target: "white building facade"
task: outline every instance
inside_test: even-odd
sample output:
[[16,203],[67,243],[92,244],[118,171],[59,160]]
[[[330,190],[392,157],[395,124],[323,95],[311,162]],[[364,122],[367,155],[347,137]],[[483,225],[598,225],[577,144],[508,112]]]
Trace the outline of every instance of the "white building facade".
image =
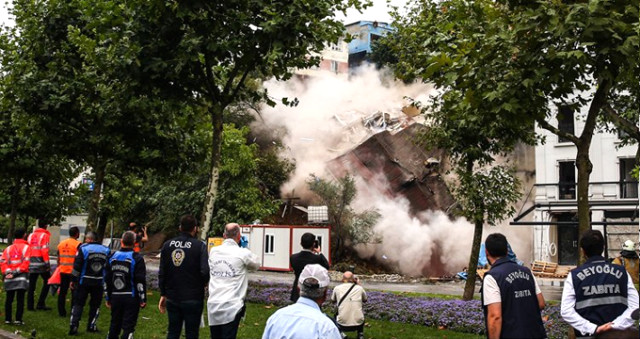
[[[545,137],[546,142],[535,147],[536,181],[534,192],[533,226],[534,252],[534,259],[555,262],[561,265],[576,265],[579,256],[576,189],[577,173],[575,162],[577,149],[574,144],[557,136],[546,130],[536,126],[536,132]],[[630,239],[637,243],[639,239],[638,214],[638,182],[629,174],[635,165],[635,155],[638,145],[622,146],[619,136],[615,133],[599,132],[593,136],[590,152],[590,157],[593,167],[590,178],[589,193],[592,227],[602,231],[606,238],[606,256],[611,257],[617,256],[625,240]],[[584,126],[587,107],[584,112],[573,112],[567,107],[554,107],[556,118],[549,122],[563,130],[579,136]]]

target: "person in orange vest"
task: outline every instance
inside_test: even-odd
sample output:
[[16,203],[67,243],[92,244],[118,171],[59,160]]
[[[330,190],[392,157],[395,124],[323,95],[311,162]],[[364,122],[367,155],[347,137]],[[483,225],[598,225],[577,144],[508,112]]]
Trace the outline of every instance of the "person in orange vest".
[[136,238],[135,243],[133,248],[134,252],[139,253],[146,242],[148,241],[147,230],[146,226],[142,227],[137,225],[134,221],[129,224],[129,230],[135,233],[136,234]]
[[7,292],[5,303],[5,324],[12,324],[12,304],[15,296],[17,295],[16,315],[14,324],[23,326],[24,296],[29,284],[28,278],[31,250],[27,243],[25,230],[20,228],[14,231],[15,238],[13,244],[9,246],[4,250],[0,264],[1,270],[4,277],[4,288]]
[[39,310],[49,310],[52,308],[46,307],[45,302],[47,295],[48,287],[48,281],[50,277],[49,249],[50,233],[47,229],[49,225],[47,221],[39,221],[39,228],[35,229],[29,236],[27,241],[31,249],[31,253],[29,269],[29,287],[27,297],[27,310],[34,311],[34,301],[36,285],[38,277],[43,277],[43,282],[42,287],[36,308]]
[[78,247],[82,244],[77,240],[80,233],[78,227],[71,227],[69,230],[69,238],[61,242],[58,246],[58,264],[60,268],[60,286],[58,298],[58,312],[61,317],[66,317],[67,314],[66,309],[66,297],[71,281],[71,273],[73,269],[74,260],[78,250]]

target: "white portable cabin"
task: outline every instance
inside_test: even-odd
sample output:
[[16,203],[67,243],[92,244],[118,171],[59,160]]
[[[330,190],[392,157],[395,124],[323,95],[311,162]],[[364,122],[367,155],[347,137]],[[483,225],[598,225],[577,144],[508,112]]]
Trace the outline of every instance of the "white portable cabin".
[[300,243],[301,237],[303,234],[308,232],[314,234],[319,243],[322,252],[331,264],[330,251],[330,230],[328,226],[286,225],[271,225],[260,224],[256,225],[241,225],[241,234],[249,239],[248,248],[256,255],[260,258],[261,265],[260,270],[285,271],[292,271],[289,261],[291,255],[302,250]]

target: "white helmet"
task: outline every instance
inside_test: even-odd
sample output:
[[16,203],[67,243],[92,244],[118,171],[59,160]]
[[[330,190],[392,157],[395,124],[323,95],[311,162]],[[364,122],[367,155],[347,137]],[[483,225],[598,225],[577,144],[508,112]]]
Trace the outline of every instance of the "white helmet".
[[626,240],[623,245],[622,249],[628,251],[634,251],[635,249],[635,245],[633,241],[631,240]]

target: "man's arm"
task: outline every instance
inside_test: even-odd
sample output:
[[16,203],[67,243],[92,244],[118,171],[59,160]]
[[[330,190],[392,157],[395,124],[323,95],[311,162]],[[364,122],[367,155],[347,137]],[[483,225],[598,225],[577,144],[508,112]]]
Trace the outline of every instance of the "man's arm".
[[565,281],[562,295],[561,308],[561,315],[565,322],[566,322],[575,329],[585,334],[591,335],[595,332],[598,326],[592,323],[581,316],[575,311],[576,298],[571,274],[569,275]]
[[165,296],[166,295],[165,278],[165,274],[166,274],[164,266],[167,259],[166,257],[168,251],[165,251],[164,245],[161,250],[160,260],[159,265],[158,282],[161,296]]
[[639,307],[639,296],[637,290],[636,290],[631,277],[627,271],[627,303],[628,301],[627,309],[619,316],[613,320],[611,327],[617,330],[623,330],[631,327],[634,325],[634,321],[631,317],[631,313]]
[[546,305],[544,297],[541,291],[536,279],[534,275],[532,274],[533,279],[535,286],[535,293],[537,298],[539,309],[542,310],[544,309]]
[[84,257],[83,252],[81,247],[78,251],[74,260],[73,269],[71,274],[71,278],[72,282],[78,282],[79,280],[83,265],[84,265]]
[[245,258],[245,264],[247,267],[247,269],[253,271],[253,270],[257,270],[260,266],[260,260],[254,253],[247,249],[244,249],[249,252],[248,253]]
[[501,306],[501,302],[496,303],[492,303],[487,306],[488,311],[487,318],[487,325],[488,337],[489,339],[500,338],[501,333],[502,319]]
[[146,296],[146,265],[144,259],[141,255],[134,256],[135,264],[134,281],[136,285],[135,287],[138,294],[140,298],[140,303],[141,307],[145,307],[147,299]]
[[326,257],[321,253],[319,255],[321,259],[320,265],[327,269],[327,271],[330,267],[330,266]]

